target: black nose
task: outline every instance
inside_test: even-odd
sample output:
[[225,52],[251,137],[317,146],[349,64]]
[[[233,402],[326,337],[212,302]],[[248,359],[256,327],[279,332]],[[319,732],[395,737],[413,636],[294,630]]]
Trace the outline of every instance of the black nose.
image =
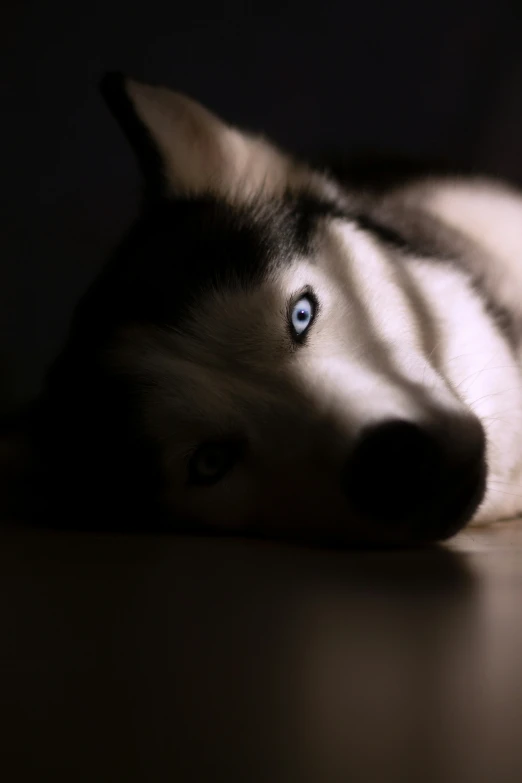
[[451,535],[469,520],[483,498],[486,474],[485,459],[485,436],[480,422],[473,417],[463,417],[442,425],[427,427],[400,420],[386,421],[365,430],[359,438],[343,472],[343,488],[351,505],[359,515],[374,522],[414,529],[420,538],[443,538]]

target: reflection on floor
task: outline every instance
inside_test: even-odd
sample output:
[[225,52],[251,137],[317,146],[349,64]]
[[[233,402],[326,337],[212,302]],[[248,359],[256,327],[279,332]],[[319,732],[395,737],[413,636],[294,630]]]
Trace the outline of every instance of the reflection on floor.
[[120,537],[5,530],[0,537],[0,612],[2,635],[0,658],[0,759],[6,782],[40,780],[109,783],[144,781],[274,783],[309,782],[521,783],[522,777],[522,523],[504,523],[485,529],[468,529],[446,547],[421,551],[359,553],[298,548],[267,543],[164,537]]

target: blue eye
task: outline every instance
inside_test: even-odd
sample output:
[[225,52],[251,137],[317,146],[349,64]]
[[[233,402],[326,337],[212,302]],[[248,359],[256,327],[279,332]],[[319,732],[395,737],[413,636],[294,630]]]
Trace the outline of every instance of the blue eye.
[[311,296],[305,295],[298,300],[293,307],[291,313],[291,325],[294,337],[302,339],[309,328],[313,320],[315,312],[315,303]]

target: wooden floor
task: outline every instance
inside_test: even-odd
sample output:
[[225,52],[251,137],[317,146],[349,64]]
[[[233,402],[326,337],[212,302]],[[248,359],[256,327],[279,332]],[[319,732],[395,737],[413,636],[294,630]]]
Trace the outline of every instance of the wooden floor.
[[196,540],[170,537],[126,538],[4,530],[0,537],[0,766],[3,781],[89,783],[173,782],[360,783],[389,782],[499,783],[522,782],[522,524],[510,523],[464,533],[449,547],[438,550],[371,554],[313,550],[236,540]]

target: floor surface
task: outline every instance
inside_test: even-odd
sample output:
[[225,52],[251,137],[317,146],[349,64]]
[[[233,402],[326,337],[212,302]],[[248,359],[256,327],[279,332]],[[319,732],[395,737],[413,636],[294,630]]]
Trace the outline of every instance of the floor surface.
[[522,781],[522,522],[465,532],[449,546],[438,550],[385,553],[356,553],[308,549],[267,543],[164,537],[112,537],[5,530],[0,535],[0,766],[4,783],[46,781],[74,783],[171,782],[360,783],[417,781],[421,783],[513,783]]

